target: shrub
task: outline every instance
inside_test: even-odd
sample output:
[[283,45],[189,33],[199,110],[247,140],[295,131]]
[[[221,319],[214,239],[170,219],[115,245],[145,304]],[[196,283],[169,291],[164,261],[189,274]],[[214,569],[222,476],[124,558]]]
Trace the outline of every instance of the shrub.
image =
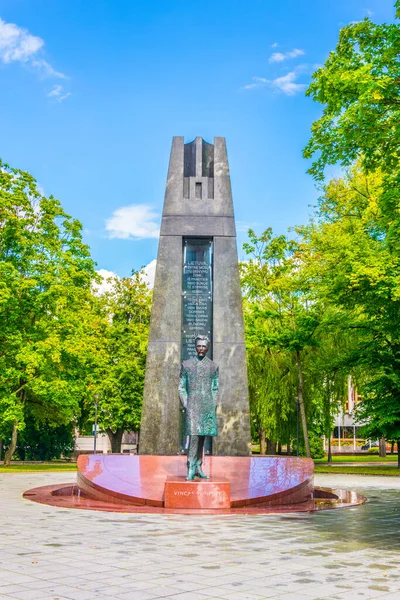
[[30,420],[27,423],[25,428],[20,434],[15,457],[21,460],[34,460],[45,461],[70,456],[74,450],[75,446],[75,441],[72,432],[72,428],[71,424],[58,426],[54,428],[44,424],[36,424]]
[[[323,441],[321,437],[313,432],[309,432],[309,439],[311,455],[312,459],[317,459],[324,458],[325,454],[323,447]],[[299,456],[305,456],[306,454],[303,440],[301,440],[299,444]],[[295,447],[293,452],[295,454]]]
[[377,447],[372,447],[370,448],[369,448],[367,452],[369,453],[367,454],[378,455],[379,455],[379,448]]

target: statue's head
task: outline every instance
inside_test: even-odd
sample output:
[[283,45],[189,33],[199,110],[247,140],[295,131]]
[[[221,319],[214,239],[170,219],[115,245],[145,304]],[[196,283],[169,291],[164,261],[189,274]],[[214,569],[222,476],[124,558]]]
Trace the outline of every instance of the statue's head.
[[206,354],[210,346],[210,340],[207,336],[201,335],[196,336],[195,345],[196,352],[199,358],[203,358]]

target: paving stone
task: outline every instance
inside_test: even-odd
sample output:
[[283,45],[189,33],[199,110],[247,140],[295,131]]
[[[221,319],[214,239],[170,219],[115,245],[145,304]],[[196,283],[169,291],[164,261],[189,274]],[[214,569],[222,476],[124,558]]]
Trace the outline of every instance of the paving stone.
[[158,598],[189,600],[281,598],[287,600],[368,600],[372,598],[400,599],[400,502],[400,478],[379,478],[337,475],[317,476],[317,483],[324,486],[352,488],[368,496],[370,501],[362,507],[310,514],[295,514],[222,517],[139,515],[71,510],[36,504],[22,499],[21,493],[30,487],[74,480],[74,474],[47,473],[43,474],[0,474],[0,535],[3,543],[0,561],[0,600],[92,600],[151,600]]
[[37,600],[43,597],[43,591],[41,590],[36,589],[34,590],[26,590],[21,592],[21,591],[13,593],[11,597],[20,600]]
[[126,592],[123,594],[117,596],[122,600],[152,600],[158,597],[146,591],[138,590],[136,591]]
[[16,593],[20,591],[26,591],[26,588],[23,587],[18,585],[13,585],[5,584],[5,582],[0,580],[0,594],[4,595],[9,594]]

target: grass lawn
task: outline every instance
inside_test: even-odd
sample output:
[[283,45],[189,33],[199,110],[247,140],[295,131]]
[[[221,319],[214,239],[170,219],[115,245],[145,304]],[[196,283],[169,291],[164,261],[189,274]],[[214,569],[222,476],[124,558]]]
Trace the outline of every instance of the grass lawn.
[[[332,460],[333,463],[349,463],[378,462],[397,462],[397,454],[393,455],[388,455],[383,458],[378,455],[372,454],[362,454],[364,455],[348,456],[337,456],[333,455]],[[315,464],[327,464],[327,457],[326,457],[322,459],[315,459]]]
[[315,464],[315,473],[344,474],[367,475],[389,476],[400,477],[400,470],[395,467],[378,466],[345,466],[335,467],[329,466],[325,464]]
[[12,464],[8,467],[4,467],[1,463],[0,466],[0,473],[22,473],[29,472],[70,471],[76,471],[76,463],[67,463],[47,462],[49,463],[25,464]]

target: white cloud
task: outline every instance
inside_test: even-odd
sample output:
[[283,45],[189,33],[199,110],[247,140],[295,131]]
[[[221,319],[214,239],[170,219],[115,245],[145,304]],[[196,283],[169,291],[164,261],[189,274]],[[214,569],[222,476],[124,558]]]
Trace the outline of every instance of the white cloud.
[[252,78],[254,83],[248,84],[242,87],[241,89],[246,90],[254,89],[266,86],[270,83],[270,81],[266,79],[258,77],[254,77]]
[[238,220],[240,221],[236,221],[236,229],[238,233],[245,233],[247,234],[249,229],[253,229],[253,230],[259,227],[261,225],[257,222],[252,222],[242,221]]
[[97,270],[98,275],[102,278],[100,283],[94,282],[92,284],[92,289],[96,295],[101,295],[105,293],[113,290],[114,284],[115,279],[119,279],[118,275],[111,271],[104,269]]
[[46,195],[45,192],[44,188],[41,184],[37,183],[36,186],[38,192],[41,196],[45,196]]
[[248,84],[242,87],[242,89],[252,89],[262,87],[266,85],[271,82],[268,79],[260,77],[254,77],[252,78],[254,83]]
[[62,73],[55,70],[46,60],[42,59],[36,59],[31,61],[31,65],[34,67],[45,77],[51,78],[51,77],[63,79],[68,79],[68,76]]
[[260,77],[253,77],[253,83],[246,85],[242,89],[246,90],[265,87],[267,86],[285,94],[285,95],[292,96],[303,91],[307,86],[308,84],[296,83],[296,79],[308,68],[304,65],[300,65],[299,67],[283,76],[271,80]]
[[272,80],[271,85],[275,88],[287,95],[291,96],[303,91],[307,86],[306,84],[301,84],[295,82],[300,73],[292,71],[285,75]]
[[278,43],[276,42],[274,42],[271,46],[271,48],[275,48],[278,47]]
[[304,50],[298,49],[293,49],[293,50],[285,53],[277,52],[273,53],[269,59],[270,64],[271,63],[279,63],[284,61],[288,59],[295,58],[297,57],[305,54]]
[[39,37],[31,35],[26,29],[23,29],[12,23],[7,23],[0,19],[0,57],[3,63],[10,63],[14,61],[26,62],[36,54],[38,50],[44,46],[44,41]]
[[285,60],[285,54],[283,53],[277,52],[272,54],[269,60],[270,63],[277,62],[281,62]]
[[61,102],[70,96],[71,94],[70,92],[64,93],[63,92],[63,86],[59,85],[55,85],[51,91],[47,94],[48,97],[52,97],[56,99],[57,99],[58,102]]
[[157,261],[156,259],[153,259],[143,270],[142,280],[145,282],[150,289],[153,289],[154,287],[155,274]]
[[55,85],[51,91],[47,94],[49,98],[50,97],[56,97],[60,96],[61,93],[63,88],[62,87],[61,85]]
[[17,62],[29,65],[39,71],[43,76],[66,79],[67,78],[64,74],[57,71],[44,59],[38,57],[38,52],[43,49],[45,43],[43,39],[37,36],[30,34],[28,30],[21,27],[13,23],[7,23],[0,18],[0,61],[6,64]]
[[106,229],[109,238],[116,238],[125,239],[136,238],[140,239],[151,238],[158,238],[159,234],[159,224],[158,222],[159,216],[149,205],[131,205],[116,209],[111,217],[106,220]]
[[[104,269],[100,269],[96,272],[101,278],[100,283],[94,282],[92,284],[93,293],[100,296],[105,293],[113,291],[116,281],[120,280],[120,277],[114,272]],[[154,289],[154,283],[157,260],[154,258],[148,265],[143,268],[141,280],[147,285],[149,289]]]
[[254,83],[252,84],[248,84],[242,87],[241,89],[246,90],[253,89],[261,86],[257,85],[259,84]]

